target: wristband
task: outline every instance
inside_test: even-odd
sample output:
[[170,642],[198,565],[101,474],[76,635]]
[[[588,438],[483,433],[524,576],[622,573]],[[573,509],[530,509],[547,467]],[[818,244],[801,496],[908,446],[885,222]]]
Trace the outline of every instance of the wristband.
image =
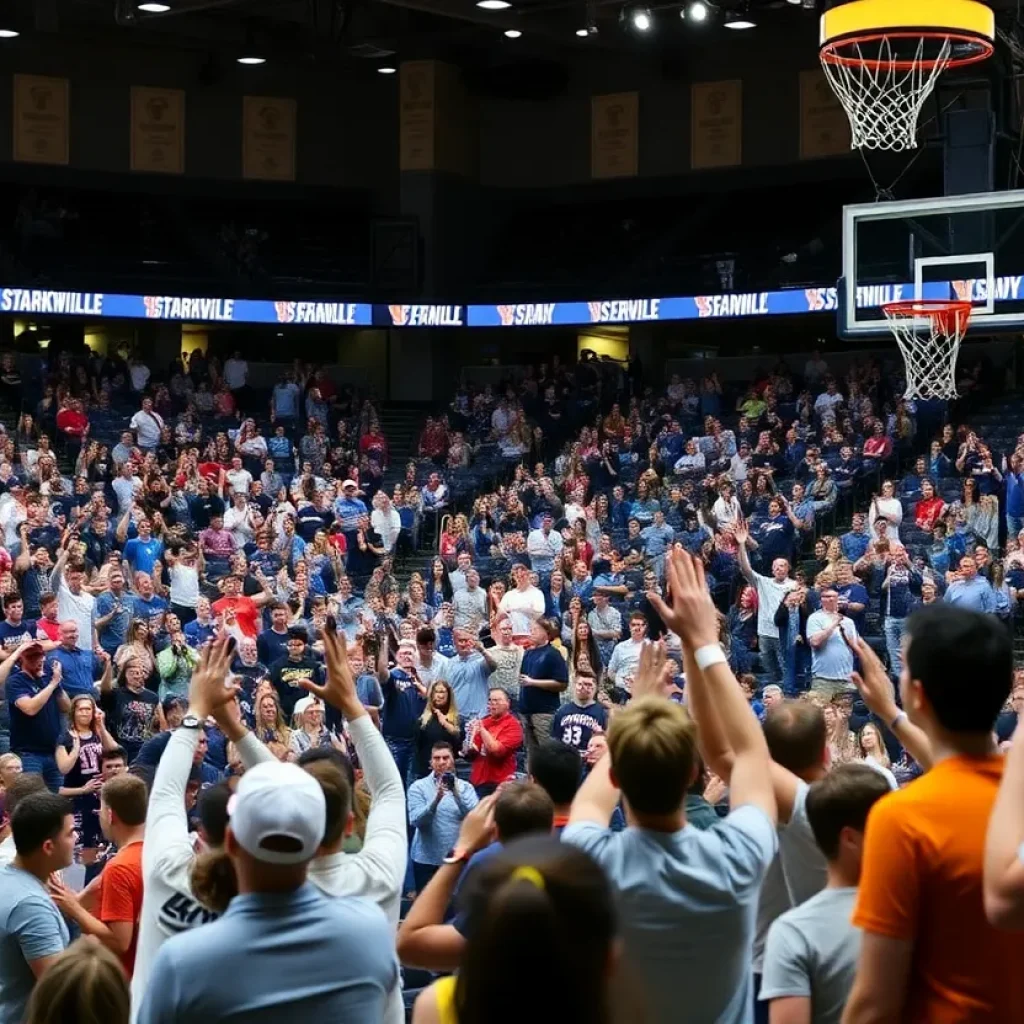
[[720,645],[716,643],[712,643],[698,648],[694,653],[694,658],[698,666],[702,671],[706,671],[711,666],[718,663],[726,663],[727,659]]
[[900,724],[908,719],[907,714],[902,710],[897,713],[889,725],[889,730],[894,733]]

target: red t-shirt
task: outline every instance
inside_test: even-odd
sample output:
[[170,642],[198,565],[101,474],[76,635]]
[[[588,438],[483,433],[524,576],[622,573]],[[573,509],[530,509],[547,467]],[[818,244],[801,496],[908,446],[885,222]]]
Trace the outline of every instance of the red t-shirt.
[[484,753],[481,734],[477,733],[471,745],[480,754],[473,760],[470,782],[475,786],[491,783],[502,783],[512,778],[516,770],[516,752],[523,744],[523,733],[519,722],[515,716],[510,713],[498,719],[488,716],[481,719],[481,724],[502,747],[502,752],[496,755]]
[[233,610],[238,627],[246,637],[256,638],[259,631],[259,610],[250,597],[240,596],[234,598],[222,597],[212,605],[213,614],[222,617],[227,610]]
[[128,949],[120,958],[128,978],[132,977],[135,962],[139,920],[141,915],[143,892],[142,857],[143,845],[142,841],[132,843],[118,851],[102,871],[97,916],[102,923],[130,922],[133,927],[132,937]]

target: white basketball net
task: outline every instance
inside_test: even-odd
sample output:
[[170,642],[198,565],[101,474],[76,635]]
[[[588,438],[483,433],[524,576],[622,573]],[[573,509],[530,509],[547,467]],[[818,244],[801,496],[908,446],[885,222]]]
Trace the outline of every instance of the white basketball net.
[[957,359],[961,342],[969,324],[971,309],[944,305],[940,308],[930,308],[925,304],[916,303],[884,308],[891,330],[903,354],[906,370],[906,386],[903,397],[910,399],[954,399],[958,397],[955,380]]
[[[935,87],[937,78],[948,66],[952,53],[952,44],[949,38],[930,40],[929,55],[925,56],[926,39],[919,39],[915,55],[909,59],[904,51],[897,59],[890,39],[883,38],[870,44],[852,42],[843,44],[840,63],[823,56],[822,65],[833,89],[845,108],[852,129],[851,148],[901,151],[917,147],[916,135],[919,116],[925,102]],[[938,42],[938,54],[930,52]]]

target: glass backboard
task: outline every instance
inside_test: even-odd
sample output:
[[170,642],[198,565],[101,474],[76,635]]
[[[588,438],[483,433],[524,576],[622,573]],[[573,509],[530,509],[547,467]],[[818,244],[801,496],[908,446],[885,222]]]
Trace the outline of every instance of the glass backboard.
[[844,275],[839,288],[841,334],[847,338],[876,338],[889,333],[881,306],[888,302],[913,299],[960,299],[972,302],[971,334],[1024,329],[1024,190],[856,205],[844,208]]

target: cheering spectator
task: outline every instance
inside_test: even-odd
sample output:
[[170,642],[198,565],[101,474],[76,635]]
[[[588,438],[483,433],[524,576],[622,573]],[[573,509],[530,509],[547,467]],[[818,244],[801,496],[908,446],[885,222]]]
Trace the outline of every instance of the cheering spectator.
[[[864,932],[856,978],[843,1021],[964,1019],[965,1015],[992,1020],[1013,1019],[1024,1006],[1024,980],[1011,968],[1024,954],[1024,934],[998,932],[986,921],[982,887],[985,834],[1004,766],[992,743],[993,724],[1010,692],[1013,668],[1012,645],[1005,628],[993,617],[938,603],[913,615],[908,623],[901,694],[906,716],[923,731],[937,756],[933,769],[906,789],[885,796],[871,811],[866,831],[861,882],[852,923]],[[942,899],[928,898],[928,893],[942,893]]]
[[821,610],[812,613],[807,621],[807,635],[812,653],[812,689],[829,700],[850,689],[850,681],[854,666],[852,650],[858,635],[854,621],[839,612],[839,596],[835,588],[827,587],[821,591]]
[[0,959],[0,1008],[4,1021],[13,1024],[24,1020],[27,1003],[37,980],[44,976],[70,942],[68,928],[48,894],[46,886],[52,874],[70,866],[73,858],[75,836],[71,803],[66,798],[49,793],[35,793],[21,800],[12,816],[11,827],[16,854],[13,862],[0,870],[0,942],[5,953]]
[[467,731],[468,754],[472,759],[472,769],[470,779],[479,797],[490,795],[500,784],[512,778],[516,769],[516,754],[523,742],[523,731],[516,717],[510,713],[510,702],[507,694],[501,688],[492,688],[488,697],[488,714],[485,718],[475,719],[471,722]]

